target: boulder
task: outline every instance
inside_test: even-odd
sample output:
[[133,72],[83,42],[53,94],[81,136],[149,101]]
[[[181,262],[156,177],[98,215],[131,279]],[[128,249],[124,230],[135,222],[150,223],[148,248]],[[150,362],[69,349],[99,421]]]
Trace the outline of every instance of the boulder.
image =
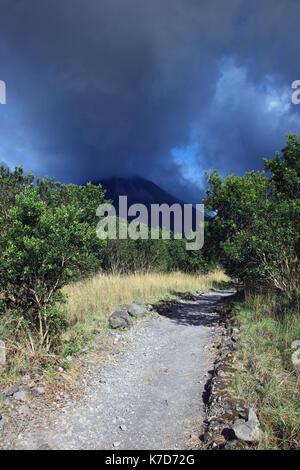
[[118,310],[113,313],[109,318],[109,323],[111,327],[115,329],[117,328],[122,329],[129,328],[132,326],[132,322],[128,314],[129,313],[124,310]]
[[128,313],[133,317],[138,318],[142,317],[146,315],[146,310],[143,304],[138,302],[133,302],[128,308]]
[[232,428],[235,434],[236,438],[246,442],[253,443],[258,443],[261,438],[262,438],[263,434],[260,425],[259,421],[252,407],[249,409],[248,422],[243,419],[237,419],[233,424]]

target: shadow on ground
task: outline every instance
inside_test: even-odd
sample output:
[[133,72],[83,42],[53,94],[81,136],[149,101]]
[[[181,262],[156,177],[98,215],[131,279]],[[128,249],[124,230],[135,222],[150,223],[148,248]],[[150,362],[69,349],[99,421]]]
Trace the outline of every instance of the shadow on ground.
[[[172,300],[163,302],[158,309],[158,313],[163,316],[180,325],[203,326],[210,326],[214,324],[221,318],[219,313],[216,310],[218,303],[223,301],[224,291],[215,291],[213,294],[197,296],[191,295],[188,299],[184,296],[182,301]],[[230,296],[235,294],[235,289],[229,289],[226,296]],[[182,295],[176,294],[178,297]]]

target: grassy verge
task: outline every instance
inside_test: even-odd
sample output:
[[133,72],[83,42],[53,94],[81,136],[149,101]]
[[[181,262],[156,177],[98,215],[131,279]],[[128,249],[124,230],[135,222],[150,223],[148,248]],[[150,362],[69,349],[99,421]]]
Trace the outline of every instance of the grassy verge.
[[110,314],[122,304],[131,303],[133,300],[145,303],[154,303],[164,297],[176,294],[176,292],[194,292],[198,289],[210,290],[223,281],[228,281],[228,277],[224,274],[222,270],[217,270],[205,275],[192,275],[179,272],[165,273],[138,273],[125,276],[100,274],[92,278],[69,285],[64,290],[68,297],[68,302],[66,306],[68,318],[70,323],[68,334],[76,327],[92,328],[96,324],[101,326],[105,325]]
[[241,343],[243,347],[234,355],[235,379],[235,395],[246,398],[249,403],[255,403],[259,412],[259,418],[264,431],[264,440],[259,446],[263,449],[294,449],[300,447],[300,374],[293,370],[291,359],[292,352],[291,347],[292,340],[300,339],[299,322],[299,313],[291,310],[279,319],[274,298],[270,297],[255,296],[250,298],[246,296],[246,301],[238,305],[238,313],[234,320],[241,329]]
[[7,366],[0,371],[0,385],[14,382],[21,373],[29,373],[34,370],[52,375],[58,366],[65,365],[63,358],[69,355],[74,355],[90,341],[95,333],[100,333],[108,328],[108,318],[113,311],[119,308],[121,304],[131,303],[133,300],[145,303],[155,303],[162,299],[175,296],[177,292],[194,292],[198,289],[209,290],[229,280],[222,270],[216,270],[206,275],[191,275],[179,272],[165,274],[161,273],[138,273],[124,276],[116,275],[99,274],[91,278],[68,285],[64,290],[68,297],[68,301],[63,307],[66,313],[69,324],[67,330],[63,335],[63,339],[61,347],[56,354],[46,354],[43,350],[37,349],[34,354],[19,337],[17,342],[10,331],[9,314],[0,319],[0,338],[5,340],[8,351],[8,357]]

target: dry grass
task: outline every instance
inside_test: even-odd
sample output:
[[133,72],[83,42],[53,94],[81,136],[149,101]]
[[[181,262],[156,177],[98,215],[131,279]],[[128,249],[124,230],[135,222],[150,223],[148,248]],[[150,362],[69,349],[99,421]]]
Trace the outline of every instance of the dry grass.
[[138,273],[130,275],[115,275],[99,274],[92,278],[68,285],[63,291],[68,295],[67,314],[70,321],[71,328],[75,325],[80,325],[87,327],[96,321],[105,323],[110,314],[122,304],[131,303],[133,300],[148,303],[155,302],[166,296],[175,292],[192,292],[198,289],[209,290],[218,284],[229,280],[222,270],[219,269],[205,275],[192,275],[179,272],[174,272],[166,274],[160,273]]
[[220,284],[229,280],[220,269],[206,275],[190,275],[178,272],[168,274],[152,273],[140,273],[129,275],[115,275],[99,274],[94,277],[71,284],[64,288],[64,292],[69,296],[65,307],[69,323],[69,327],[63,336],[62,349],[51,355],[38,348],[34,353],[27,347],[25,338],[19,337],[17,341],[12,335],[10,323],[3,318],[0,324],[0,337],[6,341],[8,360],[5,369],[0,367],[0,385],[6,386],[16,381],[22,373],[31,371],[47,373],[51,380],[51,375],[66,355],[76,353],[92,339],[94,330],[100,331],[108,327],[107,319],[113,311],[119,308],[121,304],[129,303],[134,300],[146,303],[154,303],[176,292],[194,292],[198,289],[208,290]]

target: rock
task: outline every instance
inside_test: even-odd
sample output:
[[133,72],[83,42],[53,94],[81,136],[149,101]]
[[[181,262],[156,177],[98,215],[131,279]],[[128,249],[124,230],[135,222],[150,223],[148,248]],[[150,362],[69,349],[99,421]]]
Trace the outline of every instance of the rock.
[[134,316],[132,317],[138,318],[142,317],[146,315],[146,310],[143,304],[142,304],[138,302],[134,302],[128,307],[128,311],[129,315]]
[[236,334],[232,334],[231,339],[233,342],[239,342],[240,340],[240,336]]
[[45,394],[45,390],[44,386],[37,386],[39,387],[35,387],[32,389],[32,393],[36,396],[40,396]]
[[239,334],[240,330],[239,328],[233,327],[232,330],[232,334]]
[[114,344],[117,344],[119,341],[121,337],[121,336],[117,334],[115,337],[114,342]]
[[25,416],[29,416],[30,415],[30,411],[29,407],[25,404],[26,405],[21,405],[18,410],[19,414],[21,414]]
[[226,357],[230,357],[231,355],[230,350],[228,349],[226,349],[222,351],[220,355],[220,360],[222,360],[226,358]]
[[14,392],[13,398],[18,401],[25,402],[27,401],[28,397],[28,392],[26,390],[22,390],[20,391],[19,391],[15,393]]
[[249,408],[248,421],[254,424],[259,427],[260,427],[260,424],[256,414],[253,407],[252,406]]
[[0,366],[5,366],[6,362],[6,350],[5,343],[4,341],[0,341]]
[[296,349],[300,348],[300,340],[296,340],[294,341],[293,341],[291,345],[291,349]]
[[221,365],[222,367],[223,363],[222,361],[218,361],[216,362],[215,362],[214,366],[214,370],[217,370]]
[[37,443],[37,450],[51,450],[51,448],[48,443],[45,442],[41,440],[40,439]]
[[46,444],[42,444],[40,447],[39,446],[37,450],[51,450],[51,448],[48,443],[44,443]]
[[243,419],[237,419],[234,423],[232,427],[236,437],[241,440],[246,442],[253,443],[258,443],[261,438],[262,438],[263,434],[260,428],[260,424],[258,419],[252,407],[250,407],[248,417],[248,422]]
[[217,373],[218,376],[222,377],[226,376],[226,374],[223,370],[219,370]]
[[15,384],[8,388],[3,391],[5,392],[3,392],[5,396],[11,396],[15,394],[17,392],[18,392],[20,385],[19,381],[18,383]]
[[152,304],[148,304],[147,306],[147,310],[149,311],[153,311],[154,307]]
[[294,369],[300,371],[300,348],[293,353],[291,358]]
[[197,291],[196,289],[196,294],[201,295],[202,295],[206,292],[204,290],[198,289]]
[[0,415],[0,430],[3,429],[6,423],[6,417],[4,415]]
[[115,329],[118,328],[123,329],[128,328],[132,326],[132,322],[127,312],[123,310],[118,310],[113,313],[109,318],[109,323],[111,327]]
[[127,427],[124,425],[120,425],[120,429],[123,431],[127,431]]
[[230,347],[232,346],[232,342],[231,338],[227,338],[229,339],[224,339],[221,343],[219,347],[219,349],[221,349],[225,347]]
[[226,446],[225,444],[224,449],[229,450],[249,450],[249,449],[248,445],[244,442],[239,441],[235,440],[231,441],[227,441]]
[[243,409],[239,407],[237,407],[238,417],[242,419],[247,420],[247,410]]
[[115,447],[119,447],[120,446],[120,442],[114,442],[113,445]]

